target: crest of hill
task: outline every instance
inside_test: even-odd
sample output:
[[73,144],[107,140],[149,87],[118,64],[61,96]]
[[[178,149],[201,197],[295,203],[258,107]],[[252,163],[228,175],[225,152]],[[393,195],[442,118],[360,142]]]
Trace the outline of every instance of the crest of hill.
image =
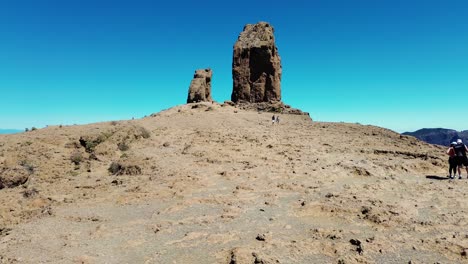
[[[280,114],[281,124],[271,124],[271,113],[246,110],[227,104],[198,103],[178,106],[139,120],[107,122],[78,126],[54,126],[25,133],[0,136],[0,174],[4,183],[11,183],[15,177],[22,177],[16,185],[0,188],[0,230],[7,230],[12,243],[6,242],[0,253],[8,261],[20,256],[27,263],[46,259],[51,262],[60,262],[62,252],[78,257],[85,254],[87,247],[80,243],[86,241],[90,248],[98,248],[104,252],[110,249],[118,260],[139,262],[151,258],[159,263],[182,262],[188,259],[200,263],[230,263],[233,258],[251,263],[252,251],[285,263],[290,253],[288,247],[257,247],[260,239],[284,245],[293,240],[326,243],[339,243],[337,248],[297,244],[296,258],[307,259],[310,252],[315,252],[318,262],[326,262],[334,252],[346,260],[353,259],[348,240],[356,236],[355,223],[367,234],[388,232],[384,239],[376,235],[374,244],[366,244],[366,250],[377,253],[358,257],[365,261],[386,262],[378,255],[379,245],[390,243],[396,252],[404,252],[404,245],[399,246],[399,238],[389,235],[403,232],[412,238],[410,226],[419,226],[419,214],[407,201],[426,201],[425,192],[415,195],[415,181],[426,176],[445,173],[445,149],[383,128],[344,123],[313,122],[307,115]],[[308,222],[322,219],[341,232],[335,242],[326,237],[336,231],[324,229],[312,232]],[[458,260],[461,255],[444,250],[444,245],[428,242],[432,253]],[[118,252],[112,249],[119,246],[122,236],[134,241],[148,241],[139,245],[139,250],[124,247]],[[38,239],[24,239],[32,231]],[[146,255],[156,251],[171,254]],[[94,260],[100,262],[106,259],[96,255]],[[314,222],[313,226],[320,226],[323,222]],[[282,234],[273,239],[271,234]],[[67,251],[61,247],[68,244]]]

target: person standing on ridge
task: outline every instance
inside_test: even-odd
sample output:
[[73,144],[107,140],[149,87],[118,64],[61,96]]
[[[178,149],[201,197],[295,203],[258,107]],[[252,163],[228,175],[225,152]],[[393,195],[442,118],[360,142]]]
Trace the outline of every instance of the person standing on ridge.
[[275,116],[274,114],[272,117],[272,125],[274,125],[275,121],[276,121]]
[[279,116],[276,116],[276,122],[278,125],[280,121]]
[[461,169],[464,165],[467,172],[467,177],[468,175],[468,159],[466,154],[468,151],[468,149],[461,139],[459,139],[458,138],[457,143],[453,148],[454,148],[458,169],[459,177],[460,180],[462,178],[461,173]]
[[[453,180],[456,175],[457,163],[455,153],[455,151],[453,147],[458,144],[456,142],[452,142],[450,145],[450,146],[447,151],[447,153],[449,156],[449,178]],[[452,173],[453,170],[453,175]]]

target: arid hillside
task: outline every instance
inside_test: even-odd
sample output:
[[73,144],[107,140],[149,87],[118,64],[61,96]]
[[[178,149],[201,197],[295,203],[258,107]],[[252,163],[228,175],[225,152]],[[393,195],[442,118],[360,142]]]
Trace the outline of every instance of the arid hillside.
[[271,120],[272,113],[262,113],[214,103],[201,103],[178,106],[139,120],[107,122],[80,126],[55,126],[19,134],[0,136],[0,263],[326,263],[468,263],[468,179],[448,181],[445,149],[382,128],[355,124],[314,122],[306,115],[280,115],[281,123],[272,125]]

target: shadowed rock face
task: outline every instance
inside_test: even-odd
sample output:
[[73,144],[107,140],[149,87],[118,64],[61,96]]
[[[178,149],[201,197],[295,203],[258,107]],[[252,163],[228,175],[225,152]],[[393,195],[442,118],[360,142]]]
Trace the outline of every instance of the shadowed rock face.
[[195,71],[194,77],[191,82],[188,94],[187,103],[192,103],[197,102],[208,101],[208,102],[212,101],[211,94],[211,87],[212,69],[200,69]]
[[247,24],[244,28],[243,32],[239,35],[238,39],[234,46],[232,71],[233,75],[233,90],[231,100],[236,103],[242,101],[254,103],[259,102],[281,101],[281,90],[280,86],[281,76],[281,60],[275,43],[273,27],[265,22],[259,22],[257,25]]

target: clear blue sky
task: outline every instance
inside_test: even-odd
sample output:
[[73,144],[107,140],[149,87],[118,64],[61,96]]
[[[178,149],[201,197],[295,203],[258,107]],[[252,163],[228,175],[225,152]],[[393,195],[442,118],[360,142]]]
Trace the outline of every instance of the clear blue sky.
[[214,71],[212,90],[214,99],[221,102],[230,99],[232,88],[231,64],[232,60],[232,48],[244,24],[266,21],[273,25],[283,68],[282,91],[283,101],[310,113],[313,119],[321,121],[342,121],[376,125],[402,132],[427,127],[442,127],[460,130],[467,129],[468,99],[468,1],[332,0],[298,1],[162,1],[109,1],[69,0],[43,1],[1,0],[0,5],[0,128],[20,128],[60,124],[78,124],[101,121],[138,118],[185,102],[189,84],[195,69],[209,67]]

